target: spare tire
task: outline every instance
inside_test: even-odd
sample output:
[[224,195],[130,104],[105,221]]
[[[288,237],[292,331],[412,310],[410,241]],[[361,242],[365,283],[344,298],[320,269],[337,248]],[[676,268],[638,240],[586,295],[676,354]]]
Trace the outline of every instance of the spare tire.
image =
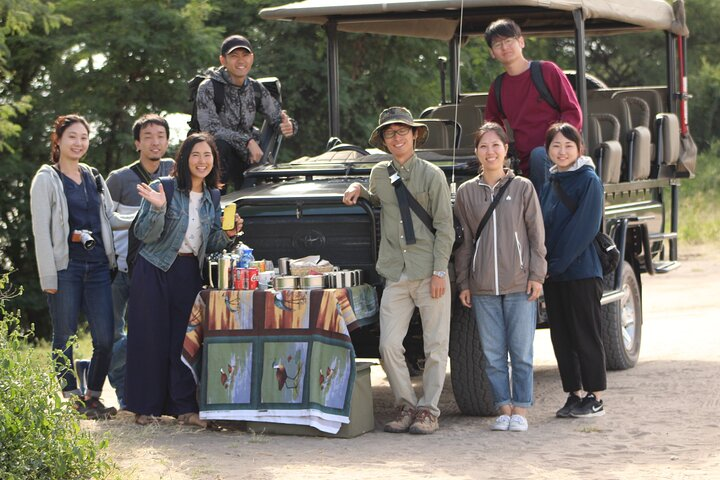
[[455,400],[461,412],[466,415],[481,416],[490,416],[496,413],[490,384],[485,371],[485,361],[482,352],[476,322],[471,310],[457,302],[453,305],[452,314],[449,352],[451,365],[451,379]]

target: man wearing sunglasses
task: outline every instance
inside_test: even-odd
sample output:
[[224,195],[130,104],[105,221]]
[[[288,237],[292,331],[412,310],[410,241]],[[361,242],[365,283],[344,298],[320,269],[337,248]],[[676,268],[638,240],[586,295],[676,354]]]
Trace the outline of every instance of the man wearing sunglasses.
[[[390,160],[379,162],[371,171],[368,189],[359,183],[352,183],[344,193],[343,203],[354,206],[360,196],[381,207],[381,241],[376,270],[386,280],[380,307],[380,355],[399,409],[398,417],[385,425],[385,431],[393,433],[409,432],[419,434],[429,434],[438,430],[438,403],[445,379],[448,350],[450,319],[450,288],[447,269],[454,239],[450,194],[445,175],[438,167],[416,156],[415,148],[423,144],[428,136],[428,127],[414,121],[410,112],[402,107],[391,107],[380,113],[378,125],[369,139],[369,144],[391,154]],[[404,354],[403,342],[416,306],[421,316],[425,356],[422,397],[418,400],[412,385]],[[411,195],[429,215],[433,231],[412,211],[398,199]]]

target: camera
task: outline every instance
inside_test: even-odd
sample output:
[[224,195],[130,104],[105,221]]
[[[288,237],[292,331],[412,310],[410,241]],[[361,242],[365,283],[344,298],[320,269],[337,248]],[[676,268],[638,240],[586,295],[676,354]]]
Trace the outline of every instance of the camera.
[[81,243],[85,250],[92,250],[95,246],[96,242],[92,235],[92,232],[88,230],[74,230],[72,234],[71,241],[77,243]]

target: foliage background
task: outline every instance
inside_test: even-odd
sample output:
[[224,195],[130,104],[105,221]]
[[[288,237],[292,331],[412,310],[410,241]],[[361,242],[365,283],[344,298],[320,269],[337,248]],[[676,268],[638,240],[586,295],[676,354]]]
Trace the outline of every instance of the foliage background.
[[[242,2],[207,0],[0,0],[0,186],[0,271],[14,271],[12,281],[27,288],[15,305],[22,308],[24,326],[34,321],[38,337],[49,337],[50,328],[44,300],[37,279],[29,213],[29,185],[35,171],[48,158],[49,126],[58,114],[77,112],[90,119],[94,131],[87,161],[106,173],[135,159],[130,128],[136,116],[149,112],[172,113],[189,111],[186,80],[209,66],[216,65],[220,41],[227,34],[242,33],[252,40],[256,54],[253,77],[276,76],[282,80],[284,107],[300,122],[300,135],[285,142],[281,160],[322,152],[328,137],[324,31],[314,26],[260,20],[257,13],[261,8],[288,3],[284,0],[246,0]],[[365,146],[380,110],[391,104],[407,105],[417,116],[425,107],[439,103],[440,89],[436,57],[449,54],[444,42],[340,33],[342,141]],[[718,147],[710,148],[720,132],[720,64],[717,53],[720,36],[719,0],[686,0],[686,6],[691,33],[688,61],[689,85],[694,98],[689,107],[693,136],[704,153],[703,162],[717,162]],[[648,39],[646,34],[631,36],[594,38],[588,45],[590,72],[613,86],[659,83],[665,74],[661,38]],[[483,39],[473,39],[462,48],[462,90],[484,92],[501,67],[489,57]],[[563,68],[573,68],[571,50],[563,41],[543,39],[528,41],[527,57],[555,59]],[[685,192],[703,191],[703,201],[717,199],[708,182],[686,182],[691,186]]]

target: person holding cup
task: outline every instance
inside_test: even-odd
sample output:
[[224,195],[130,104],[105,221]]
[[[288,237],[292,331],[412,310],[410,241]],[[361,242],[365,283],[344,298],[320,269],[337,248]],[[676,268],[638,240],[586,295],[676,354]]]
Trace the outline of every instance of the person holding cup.
[[176,416],[181,424],[190,424],[205,427],[206,423],[199,418],[195,382],[190,370],[181,361],[182,346],[189,317],[195,297],[202,287],[201,267],[207,254],[229,248],[236,234],[242,230],[243,220],[235,213],[234,228],[222,231],[220,209],[212,199],[218,186],[219,174],[218,156],[213,138],[209,133],[200,132],[187,137],[180,147],[176,157],[176,169],[171,178],[153,181],[150,185],[141,182],[137,187],[142,200],[133,233],[143,242],[135,262],[128,309],[128,334],[126,388],[126,408],[136,414],[135,422],[142,425],[150,424],[163,414]]

